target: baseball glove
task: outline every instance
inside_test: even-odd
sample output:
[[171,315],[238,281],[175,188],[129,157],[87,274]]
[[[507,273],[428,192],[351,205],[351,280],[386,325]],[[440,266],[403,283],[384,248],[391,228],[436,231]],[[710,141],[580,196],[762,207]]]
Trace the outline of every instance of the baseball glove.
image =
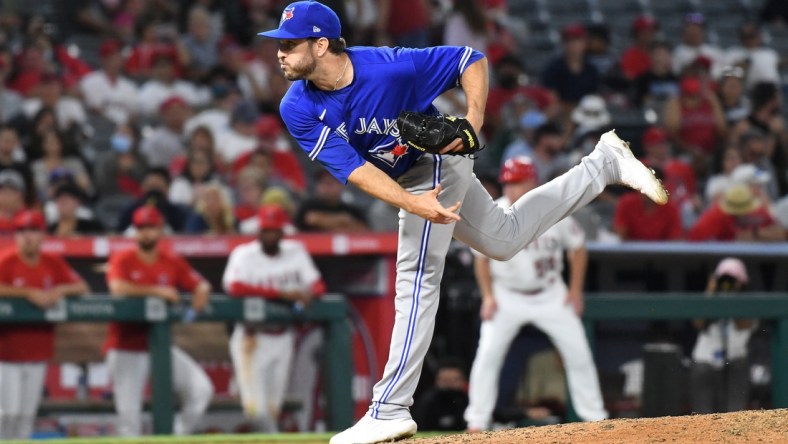
[[468,155],[473,154],[482,149],[478,137],[470,123],[465,118],[447,115],[432,116],[410,111],[402,111],[398,117],[397,123],[402,141],[408,146],[421,151],[433,154],[438,154],[456,138],[461,139],[464,147],[462,151],[456,151],[448,154]]

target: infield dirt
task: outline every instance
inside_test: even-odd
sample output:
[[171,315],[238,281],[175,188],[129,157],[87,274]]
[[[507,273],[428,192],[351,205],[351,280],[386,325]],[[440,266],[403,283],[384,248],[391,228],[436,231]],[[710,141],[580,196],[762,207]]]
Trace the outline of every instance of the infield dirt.
[[634,419],[618,419],[587,423],[574,423],[551,426],[531,427],[475,434],[464,434],[434,438],[410,440],[404,442],[416,444],[459,444],[489,443],[558,444],[569,443],[573,444],[662,443],[773,443],[788,444],[788,409],[748,411],[720,414]]

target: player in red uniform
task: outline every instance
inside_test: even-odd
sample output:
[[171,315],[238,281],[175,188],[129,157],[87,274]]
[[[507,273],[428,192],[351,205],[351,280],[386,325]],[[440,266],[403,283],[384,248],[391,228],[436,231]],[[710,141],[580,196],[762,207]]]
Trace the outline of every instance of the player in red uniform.
[[[0,324],[0,439],[29,439],[41,398],[47,361],[53,357],[55,342],[54,324]],[[0,253],[0,297],[11,297],[24,298],[42,309],[49,308],[65,296],[85,294],[91,291],[86,283],[62,258],[41,251],[46,225],[43,215],[39,211],[23,210],[14,219],[15,245]]]
[[[212,286],[180,256],[158,247],[163,231],[164,219],[160,212],[153,206],[142,206],[134,212],[132,221],[137,230],[137,248],[115,252],[110,256],[107,280],[110,293],[116,296],[139,297],[156,297],[171,303],[178,303],[180,299],[179,289],[192,292],[192,309],[199,312],[207,302]],[[122,436],[135,436],[141,434],[143,393],[150,369],[146,324],[136,323],[111,323],[104,347],[107,352],[107,362],[113,387],[115,404],[118,415],[118,434]],[[187,434],[192,432],[207,408],[213,394],[213,385],[202,368],[178,346],[172,346],[172,368],[174,389],[181,399],[182,410],[176,418],[174,428],[175,434]]]

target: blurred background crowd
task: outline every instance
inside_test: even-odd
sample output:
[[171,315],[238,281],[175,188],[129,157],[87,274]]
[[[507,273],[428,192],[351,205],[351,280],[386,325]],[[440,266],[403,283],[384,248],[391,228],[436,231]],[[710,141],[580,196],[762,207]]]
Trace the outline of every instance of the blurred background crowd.
[[[35,2],[5,1],[0,12],[0,232],[23,206],[43,207],[53,235],[125,232],[134,207],[155,201],[173,233],[253,233],[256,208],[262,203],[278,203],[289,212],[298,231],[394,230],[397,219],[392,210],[336,183],[307,159],[282,125],[277,106],[288,85],[278,69],[276,41],[257,38],[256,33],[276,26],[285,2],[270,0],[44,0]],[[536,162],[541,183],[561,173],[590,151],[601,133],[614,127],[663,178],[672,196],[669,206],[658,208],[623,190],[611,189],[579,216],[591,240],[783,240],[788,220],[785,114],[783,104],[788,7],[784,2],[741,0],[706,1],[500,0],[326,1],[339,13],[349,45],[468,45],[487,54],[491,64],[491,85],[484,131],[487,148],[476,164],[476,173],[497,196],[496,174],[503,160],[525,154]],[[439,98],[439,108],[450,113],[463,114],[461,92],[452,91]]]

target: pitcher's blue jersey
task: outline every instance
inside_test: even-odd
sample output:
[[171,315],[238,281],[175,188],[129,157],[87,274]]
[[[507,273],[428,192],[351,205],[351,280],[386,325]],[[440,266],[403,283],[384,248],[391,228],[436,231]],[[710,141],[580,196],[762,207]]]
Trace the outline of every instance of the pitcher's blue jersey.
[[337,91],[321,91],[310,82],[302,80],[293,83],[280,104],[280,112],[288,129],[312,160],[318,160],[332,174],[344,184],[352,171],[369,161],[395,180],[415,163],[422,153],[418,150],[399,147],[399,131],[396,125],[398,114],[404,110],[438,114],[431,102],[442,93],[458,85],[460,77],[469,65],[482,58],[482,54],[468,47],[452,47],[445,46],[424,49],[356,47],[346,49],[354,68],[354,76],[351,85]]

